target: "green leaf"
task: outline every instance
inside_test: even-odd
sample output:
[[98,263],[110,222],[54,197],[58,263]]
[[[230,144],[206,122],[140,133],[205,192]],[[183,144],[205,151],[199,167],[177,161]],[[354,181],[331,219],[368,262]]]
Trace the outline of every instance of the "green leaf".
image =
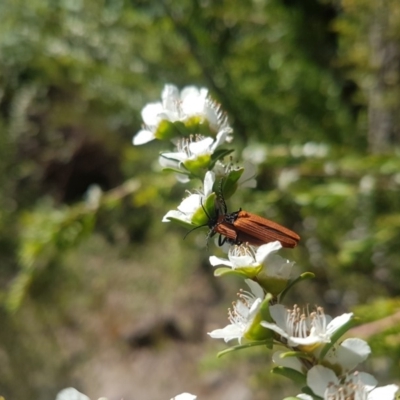
[[302,393],[306,394],[310,396],[315,400],[322,400],[324,399],[319,396],[315,395],[311,389],[307,386],[305,386],[301,388]]
[[237,188],[237,183],[242,175],[244,171],[244,170],[243,166],[242,168],[234,169],[230,171],[228,175],[224,180],[222,188],[223,195],[225,199],[228,199],[236,192]]
[[214,218],[215,216],[215,204],[216,194],[213,192],[207,197],[202,205],[202,207],[199,207],[193,215],[192,219],[192,223],[198,226],[202,225],[206,225],[210,222],[210,218]]
[[269,339],[267,340],[250,342],[242,345],[239,345],[231,347],[218,353],[217,356],[219,358],[229,353],[236,351],[253,347],[262,346],[267,346],[267,348],[270,348],[270,343],[271,341]]
[[168,140],[180,136],[188,136],[189,133],[185,126],[182,122],[178,121],[172,122],[168,120],[162,120],[159,124],[155,133],[155,137],[160,140]]
[[201,155],[196,156],[198,157],[192,159],[188,159],[183,162],[183,164],[187,170],[191,172],[194,176],[201,178],[204,176],[206,171],[210,169],[210,162],[211,158],[209,154],[203,154]]
[[293,369],[281,366],[280,366],[273,368],[271,371],[272,373],[287,377],[296,383],[301,385],[305,385],[306,383],[306,376],[298,371],[297,371]]
[[189,172],[177,169],[178,168],[167,167],[162,169],[163,172],[172,172],[181,174],[186,175],[188,175],[189,177],[190,173]]
[[267,294],[260,307],[260,313],[262,320],[268,321],[269,322],[273,322],[269,309],[270,303],[273,298],[272,294],[268,293]]
[[312,359],[309,354],[303,352],[295,351],[291,351],[283,353],[280,354],[280,358],[284,358],[295,357],[300,358],[311,361]]
[[261,322],[265,320],[271,322],[272,320],[269,310],[269,304],[273,297],[269,292],[261,304],[258,312],[255,316],[250,326],[247,330],[244,335],[245,338],[252,341],[263,341],[268,340],[268,348],[272,349],[274,332],[271,330],[261,325]]

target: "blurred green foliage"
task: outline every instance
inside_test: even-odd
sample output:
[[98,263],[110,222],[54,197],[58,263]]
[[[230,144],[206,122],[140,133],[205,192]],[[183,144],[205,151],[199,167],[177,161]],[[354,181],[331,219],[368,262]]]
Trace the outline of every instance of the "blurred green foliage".
[[[1,394],[13,399],[37,398],[52,399],[70,372],[51,362],[42,372],[48,379],[31,379],[14,391],[20,366],[29,359],[29,365],[42,364],[53,350],[52,345],[32,351],[25,341],[41,342],[30,321],[44,322],[40,310],[28,318],[27,314],[41,303],[56,309],[53,292],[62,291],[66,281],[58,278],[80,273],[64,269],[69,256],[103,237],[110,245],[142,262],[139,248],[149,249],[156,264],[158,243],[166,237],[173,243],[184,234],[160,223],[161,216],[180,201],[184,190],[171,176],[162,176],[155,166],[158,151],[166,146],[157,142],[139,148],[131,146],[131,138],[141,127],[140,109],[148,102],[157,100],[165,83],[206,85],[227,112],[234,128],[237,158],[259,159],[258,190],[239,194],[229,207],[242,207],[283,223],[303,236],[300,247],[291,253],[302,269],[316,271],[317,279],[306,294],[299,291],[297,301],[324,303],[333,314],[363,303],[375,311],[367,320],[385,317],[397,310],[400,293],[400,146],[400,2],[393,0],[333,0],[183,1],[65,0],[57,2],[49,0],[5,0],[0,3],[0,283],[3,326],[0,332],[1,351],[7,356],[0,384]],[[381,356],[399,353],[398,326],[375,335],[372,342]],[[95,184],[105,192],[94,207],[84,198]],[[195,264],[208,255],[196,249],[194,238],[181,243],[198,253]],[[176,261],[177,246],[169,246],[162,257]],[[392,363],[386,379],[399,373],[400,364]],[[102,245],[96,250],[100,255],[108,250]],[[61,316],[56,324],[64,326]]]

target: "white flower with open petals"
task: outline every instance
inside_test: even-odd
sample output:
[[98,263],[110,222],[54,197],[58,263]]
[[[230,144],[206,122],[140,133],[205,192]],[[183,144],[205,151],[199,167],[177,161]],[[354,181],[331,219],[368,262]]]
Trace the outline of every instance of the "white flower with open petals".
[[220,265],[229,267],[243,272],[250,278],[257,276],[257,281],[268,291],[275,295],[279,293],[285,288],[290,277],[292,268],[294,263],[276,254],[275,253],[283,247],[279,241],[275,241],[258,247],[259,248],[245,244],[230,246],[228,253],[228,259],[211,256],[209,259],[211,265],[216,266]]
[[257,259],[257,249],[252,246],[244,244],[240,245],[230,246],[228,253],[228,259],[214,256],[209,257],[210,264],[213,266],[219,266],[221,265],[229,267],[233,269],[249,268],[254,269],[259,269],[263,262]]
[[[156,138],[157,130],[160,123],[164,120],[172,122],[183,121],[189,116],[183,111],[182,107],[184,100],[179,93],[178,88],[174,85],[166,84],[161,94],[162,102],[149,103],[143,108],[141,113],[144,125],[144,129],[138,132],[133,139],[133,145],[140,145],[148,142]],[[201,89],[198,93],[203,99],[203,104],[206,96],[206,89]],[[185,102],[185,107],[186,111],[190,111],[190,103]],[[199,100],[198,98],[194,99],[192,94],[192,100],[196,100],[196,104],[195,109],[199,108],[198,104]],[[182,93],[188,94],[188,91],[184,89]]]
[[178,141],[176,151],[162,153],[159,158],[160,165],[164,168],[172,168],[176,170],[180,170],[184,173],[201,174],[203,171],[208,169],[212,160],[211,156],[217,148],[219,146],[225,142],[227,136],[226,132],[222,131],[217,134],[215,139],[211,137],[204,137],[201,135],[195,135],[188,138],[183,138]]
[[167,167],[180,168],[182,164],[189,160],[194,161],[200,157],[209,156],[212,154],[212,145],[214,141],[211,137],[205,137],[198,136],[196,137],[184,138],[179,142],[177,147],[177,151],[171,152],[161,153],[159,160],[161,167]]
[[205,200],[212,192],[212,188],[214,183],[215,177],[213,171],[208,171],[205,176],[203,188],[203,192],[195,193],[191,194],[183,200],[177,208],[177,210],[171,210],[163,217],[162,222],[170,222],[171,219],[176,219],[188,224],[192,224],[192,220],[194,215],[198,210],[202,208]]
[[333,334],[341,327],[351,319],[353,315],[352,313],[344,314],[332,320],[330,316],[325,314],[322,308],[318,307],[315,312],[310,312],[302,310],[296,304],[292,310],[286,309],[282,304],[276,304],[270,307],[270,314],[275,323],[271,323],[266,321],[262,321],[261,325],[278,333],[282,338],[286,339],[288,346],[292,347],[303,346],[310,349],[317,348],[320,344],[329,343]]
[[171,131],[166,135],[165,127],[160,130],[160,125],[164,120],[173,123],[178,122],[183,124],[184,128],[190,130],[190,128],[206,122],[211,136],[215,136],[219,132],[223,132],[227,135],[231,134],[232,130],[229,125],[226,116],[221,110],[219,105],[209,98],[208,90],[204,88],[200,89],[194,86],[185,87],[180,93],[176,86],[171,84],[166,84],[162,92],[161,102],[149,103],[142,110],[143,128],[133,137],[133,145],[141,145],[157,138],[160,139],[170,138],[180,136],[179,129],[172,130],[173,136],[171,137]]
[[385,400],[394,400],[396,393],[399,389],[397,385],[389,385],[382,387],[376,387],[377,383],[376,379],[372,375],[361,372],[356,372],[351,374],[347,374],[343,379],[339,379],[332,370],[321,365],[317,365],[310,369],[307,375],[307,385],[310,387],[314,394],[326,400],[335,399]]
[[[211,256],[209,260],[212,266],[223,265],[235,269],[246,267],[247,268],[257,268],[263,265],[270,267],[269,264],[274,253],[283,247],[279,241],[275,241],[261,246],[257,248],[256,247],[247,245],[233,246],[229,249],[228,255],[228,259]],[[282,260],[282,257],[277,256]]]
[[236,303],[233,304],[233,309],[228,309],[228,318],[231,323],[222,329],[218,329],[208,333],[213,338],[222,339],[226,342],[238,338],[239,344],[252,325],[253,322],[265,297],[263,289],[256,282],[246,279],[245,281],[251,289],[251,293],[246,291],[242,291],[238,294],[239,298]]

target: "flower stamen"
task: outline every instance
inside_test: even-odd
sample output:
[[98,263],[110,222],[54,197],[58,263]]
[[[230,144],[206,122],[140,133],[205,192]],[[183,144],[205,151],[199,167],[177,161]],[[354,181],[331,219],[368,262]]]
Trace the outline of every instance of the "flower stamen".
[[324,394],[324,400],[368,400],[368,391],[366,386],[357,378],[356,372],[353,376],[357,379],[347,381],[341,384],[330,383],[327,387]]
[[250,256],[254,261],[255,263],[256,259],[256,253],[254,247],[249,245],[248,243],[241,243],[243,244],[231,246],[230,251],[229,249],[230,256],[237,257]]

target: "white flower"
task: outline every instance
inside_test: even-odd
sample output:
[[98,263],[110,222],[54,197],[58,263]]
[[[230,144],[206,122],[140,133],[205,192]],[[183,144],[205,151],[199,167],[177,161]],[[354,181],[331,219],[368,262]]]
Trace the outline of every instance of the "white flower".
[[290,277],[292,268],[294,263],[275,254],[283,245],[278,241],[268,243],[257,248],[246,244],[230,246],[228,252],[228,259],[220,258],[212,255],[209,259],[211,266],[223,265],[235,269],[240,269],[247,274],[248,277],[252,277],[257,276],[257,280],[269,291],[274,294],[280,293],[285,287]]
[[160,115],[162,115],[163,107],[161,103],[150,103],[143,108],[141,113],[144,124],[144,129],[140,130],[133,138],[133,145],[140,145],[148,142],[155,139],[155,133],[157,129],[158,125],[161,121]]
[[180,164],[188,160],[194,160],[199,157],[203,155],[208,155],[212,154],[212,147],[214,140],[210,137],[205,137],[198,136],[196,137],[184,138],[179,142],[177,147],[177,151],[174,152],[162,153],[159,158],[160,165],[163,167],[171,167],[180,168]]
[[332,320],[330,316],[324,314],[323,309],[319,306],[315,312],[305,312],[295,305],[293,310],[289,310],[279,303],[269,308],[272,317],[276,324],[265,321],[261,321],[261,325],[274,331],[287,340],[288,346],[292,347],[303,346],[313,346],[330,342],[332,336],[337,330],[351,319],[353,315],[352,313],[345,314]]
[[196,400],[197,398],[198,397],[189,393],[185,392],[185,393],[180,394],[170,399],[173,400]]
[[217,266],[222,265],[227,266],[233,269],[248,268],[257,268],[261,266],[262,262],[257,259],[257,255],[256,248],[245,244],[230,246],[228,253],[228,259],[212,256],[209,257],[209,261],[212,266]]
[[319,396],[326,400],[356,399],[365,400],[394,400],[398,387],[397,385],[389,385],[377,388],[377,381],[371,374],[356,372],[345,376],[344,379],[339,379],[332,370],[320,365],[317,365],[310,369],[307,375],[307,384],[311,389],[315,395]]
[[85,395],[74,388],[73,387],[69,387],[62,390],[57,394],[56,399],[57,400],[90,400],[88,396]]
[[201,208],[204,203],[205,199],[212,193],[212,188],[214,183],[215,177],[213,171],[208,171],[205,176],[203,188],[203,193],[197,193],[191,194],[181,202],[181,203],[177,208],[177,210],[171,210],[163,217],[162,222],[170,222],[170,219],[177,219],[189,224],[192,224],[192,219],[194,214]]
[[[345,339],[341,344],[336,344],[333,347],[324,358],[324,363],[333,367],[336,371],[340,371],[342,374],[347,373],[352,370],[360,363],[366,360],[366,359],[371,352],[369,345],[364,341],[360,339],[353,338],[351,339]],[[277,365],[293,369],[302,373],[304,372],[304,366],[297,357],[285,357],[281,358],[281,354],[285,354],[287,351],[279,351],[274,353],[272,359]]]
[[238,339],[239,344],[246,333],[251,326],[253,321],[259,310],[261,304],[264,299],[264,292],[260,285],[253,281],[246,279],[245,281],[250,288],[252,293],[246,291],[242,291],[239,294],[239,299],[233,306],[233,310],[229,309],[228,312],[228,318],[231,323],[222,329],[218,329],[208,333],[212,338],[223,339],[227,342],[234,339]]
[[164,168],[182,169],[183,174],[188,171],[195,172],[200,169],[207,169],[211,160],[211,155],[215,152],[216,148],[225,142],[227,135],[226,131],[220,131],[214,139],[210,137],[204,137],[201,135],[197,135],[182,139],[178,142],[176,151],[174,152],[162,153],[159,158],[160,165]]
[[348,338],[339,344],[335,344],[324,357],[324,361],[332,365],[340,366],[342,372],[348,372],[352,370],[360,363],[366,360],[371,353],[371,349],[368,344],[368,343],[361,339],[355,338]]
[[180,93],[176,85],[166,84],[162,92],[162,101],[148,104],[143,108],[141,113],[144,124],[143,129],[136,134],[133,140],[133,145],[140,145],[148,142],[156,138],[159,125],[163,120],[174,122],[179,121],[183,123],[188,122],[192,117],[197,117],[202,121],[207,121],[211,130],[215,135],[217,132],[224,131],[229,134],[233,131],[229,126],[225,115],[220,109],[219,105],[214,102],[209,98],[207,89],[203,88],[199,89],[193,86],[186,87]]

